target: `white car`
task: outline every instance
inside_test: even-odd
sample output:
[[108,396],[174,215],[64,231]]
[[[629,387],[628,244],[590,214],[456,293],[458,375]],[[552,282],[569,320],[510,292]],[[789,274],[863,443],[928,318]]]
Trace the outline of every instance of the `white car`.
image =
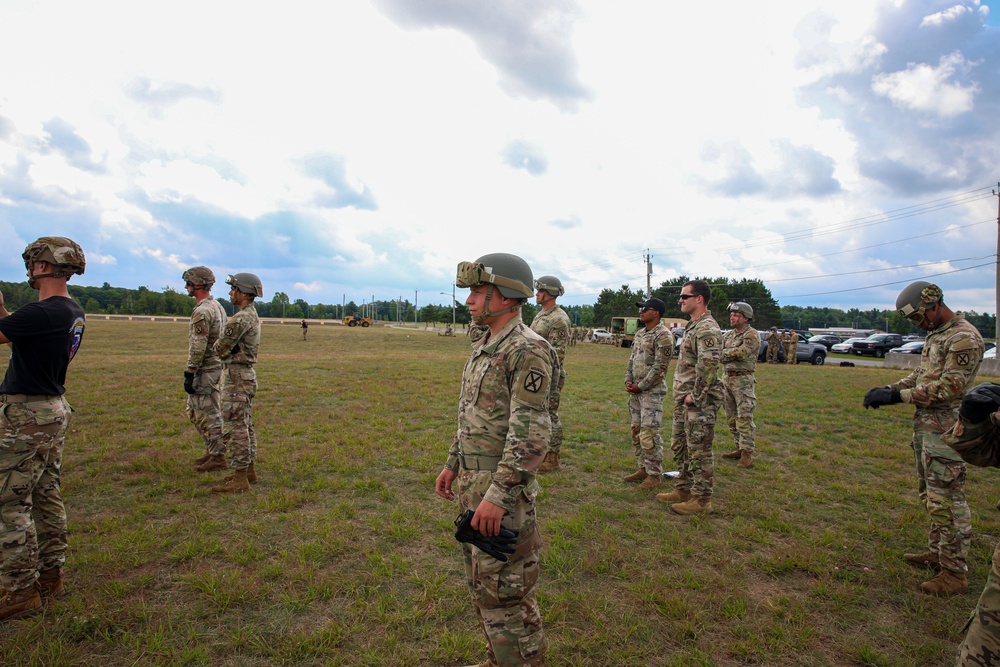
[[594,329],[592,332],[592,339],[610,339],[613,335],[605,329]]
[[851,353],[852,347],[854,342],[864,341],[866,339],[862,337],[853,337],[846,340],[841,343],[835,344],[830,348],[830,352],[847,354]]
[[996,346],[984,352],[983,359],[996,359],[997,350]]

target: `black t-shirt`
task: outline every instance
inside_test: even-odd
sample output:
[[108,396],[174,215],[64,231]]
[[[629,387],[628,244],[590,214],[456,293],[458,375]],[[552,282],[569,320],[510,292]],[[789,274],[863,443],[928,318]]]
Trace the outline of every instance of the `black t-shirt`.
[[78,349],[83,336],[85,325],[84,311],[74,300],[64,297],[51,297],[44,300],[24,305],[5,318],[0,318],[0,331],[12,344],[12,352],[9,365],[0,388],[0,393],[42,395],[61,395],[65,393],[65,382],[67,367]]

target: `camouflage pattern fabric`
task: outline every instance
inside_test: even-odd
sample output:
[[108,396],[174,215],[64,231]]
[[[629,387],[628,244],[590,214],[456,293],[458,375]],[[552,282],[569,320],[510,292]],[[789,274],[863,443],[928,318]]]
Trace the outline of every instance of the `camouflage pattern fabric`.
[[931,552],[939,553],[942,568],[961,573],[968,572],[966,560],[972,532],[970,514],[964,492],[966,467],[958,453],[944,442],[943,435],[955,427],[957,410],[965,393],[974,386],[985,346],[977,329],[959,314],[943,325],[929,332],[921,356],[921,365],[909,375],[890,387],[899,391],[903,402],[915,404],[913,450],[918,482],[918,496],[931,517],[927,543]]
[[642,393],[629,395],[629,407],[633,448],[639,468],[651,475],[662,475],[663,443],[661,431],[663,404],[667,392],[666,377],[670,360],[673,355],[674,337],[661,321],[651,331],[643,327],[636,332],[625,374],[625,382],[634,382]]
[[778,363],[778,353],[782,346],[781,336],[777,331],[769,333],[766,339],[768,343],[767,353],[767,363]]
[[[536,588],[542,544],[536,521],[535,500],[540,489],[535,473],[547,454],[551,428],[549,417],[549,393],[559,366],[556,350],[514,316],[495,337],[487,333],[476,343],[464,369],[458,414],[458,427],[445,466],[458,472],[458,499],[461,511],[475,510],[484,499],[507,510],[501,525],[520,531],[512,557],[506,564],[469,545],[463,544],[467,578],[476,613],[487,641],[490,665],[544,665],[546,642],[536,598]],[[483,461],[497,463],[493,465],[479,465]]]
[[570,338],[571,324],[569,317],[562,308],[557,305],[550,309],[540,311],[532,321],[531,329],[549,342],[556,351],[559,362],[559,376],[550,393],[549,409],[551,428],[551,436],[548,452],[555,454],[560,454],[563,438],[563,428],[558,413],[561,397],[561,392],[565,384],[566,375],[565,368],[565,359],[567,346]]
[[796,363],[797,351],[799,338],[798,334],[793,331],[783,338],[784,340],[784,349],[785,363],[794,365]]
[[20,590],[34,585],[38,571],[63,566],[67,547],[67,516],[61,496],[60,477],[65,434],[71,419],[71,409],[64,397],[51,397],[45,400],[22,403],[0,403],[0,510],[4,531],[0,546],[2,565],[0,569],[0,583],[6,591]]
[[260,337],[260,321],[254,306],[250,303],[235,313],[226,323],[223,334],[215,344],[215,350],[224,363],[221,392],[222,435],[225,449],[230,453],[230,466],[237,471],[244,470],[252,463],[256,461],[257,441],[252,419],[252,404],[257,388],[256,374],[253,365],[257,359]]
[[[686,323],[673,382],[674,410],[673,415],[672,450],[675,463],[680,473],[675,482],[675,488],[689,492],[696,498],[710,498],[713,492],[714,474],[714,456],[712,450],[717,412],[723,400],[723,385],[718,379],[721,361],[721,330],[708,310],[703,315]],[[694,402],[687,406],[683,400],[690,393]]]
[[756,383],[754,372],[761,343],[759,333],[752,327],[748,326],[741,332],[732,329],[723,336],[721,359],[725,370],[723,378],[724,399],[723,404],[726,412],[728,426],[737,449],[755,453],[755,425],[753,419],[756,403],[755,389]]
[[197,303],[192,313],[189,334],[189,347],[186,371],[194,374],[194,393],[187,396],[186,412],[189,419],[203,439],[208,453],[212,455],[221,455],[226,452],[222,437],[222,423],[220,397],[220,384],[222,369],[222,361],[215,352],[214,345],[221,335],[227,319],[224,309],[211,295]]

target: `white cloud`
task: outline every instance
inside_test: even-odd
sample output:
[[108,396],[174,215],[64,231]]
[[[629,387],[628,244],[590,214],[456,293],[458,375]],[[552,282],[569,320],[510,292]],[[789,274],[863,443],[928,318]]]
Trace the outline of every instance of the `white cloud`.
[[976,94],[980,92],[980,85],[974,82],[965,86],[958,82],[950,81],[958,71],[970,68],[971,64],[966,62],[961,53],[955,52],[941,57],[938,67],[922,64],[909,64],[905,71],[878,74],[873,78],[872,89],[875,93],[887,97],[901,107],[928,112],[947,117],[970,111],[973,107]]

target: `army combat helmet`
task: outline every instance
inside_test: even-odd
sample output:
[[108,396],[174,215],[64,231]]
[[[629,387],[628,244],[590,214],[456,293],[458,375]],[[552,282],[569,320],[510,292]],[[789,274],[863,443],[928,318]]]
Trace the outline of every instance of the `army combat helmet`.
[[250,273],[238,273],[233,275],[229,275],[225,282],[241,293],[249,295],[253,297],[263,297],[263,289],[261,280],[257,275]]
[[925,281],[915,281],[902,290],[899,294],[896,301],[896,308],[899,313],[915,324],[919,325],[923,323],[925,318],[925,311],[935,305],[943,302],[943,292],[939,286]]
[[[84,274],[86,262],[84,253],[81,247],[69,238],[63,237],[50,236],[41,237],[26,247],[22,255],[27,273],[29,286],[35,289],[35,282],[38,278],[59,277],[67,277]],[[31,276],[33,263],[46,261],[53,268],[50,273],[35,276]]]
[[[533,284],[532,270],[523,259],[515,255],[504,253],[493,253],[482,256],[474,262],[460,262],[457,268],[456,287],[469,288],[485,284],[495,285],[503,297],[519,300],[525,300],[535,294],[529,286]],[[483,312],[475,318],[476,324],[484,324],[489,317],[519,310],[521,306],[520,302],[509,308],[500,311],[490,312],[489,305],[493,292],[491,289],[487,294]]]
[[182,278],[185,282],[185,284],[189,283],[194,286],[203,286],[208,290],[215,284],[216,280],[213,272],[208,267],[202,266],[197,266],[188,269],[182,274]]
[[565,292],[561,282],[557,277],[547,275],[541,277],[534,282],[535,291],[544,291],[555,297],[562,296]]
[[753,320],[753,308],[746,302],[739,301],[729,303],[728,308],[728,312],[737,312],[745,316],[749,320]]

